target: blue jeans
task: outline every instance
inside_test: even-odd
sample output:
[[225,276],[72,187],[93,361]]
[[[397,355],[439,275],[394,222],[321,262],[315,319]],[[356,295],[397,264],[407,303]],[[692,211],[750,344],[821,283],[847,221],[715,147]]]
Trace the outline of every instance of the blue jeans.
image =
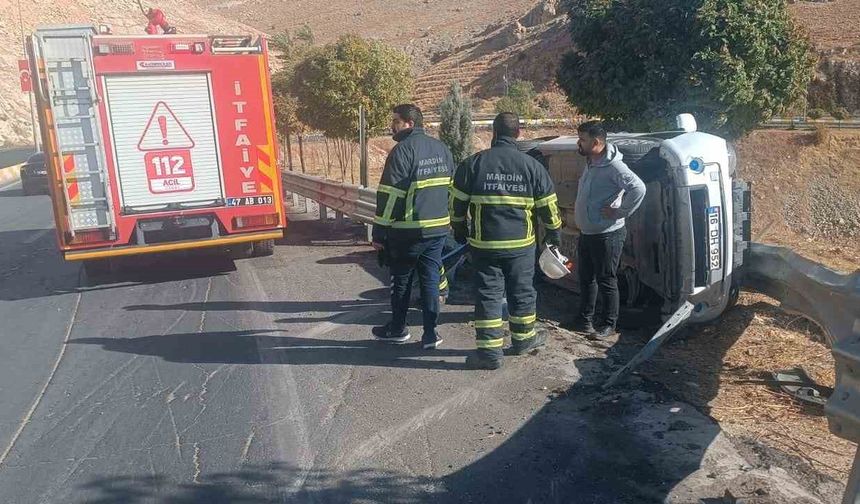
[[427,343],[435,341],[435,330],[440,309],[439,296],[440,269],[442,265],[442,252],[445,241],[445,236],[403,242],[392,240],[387,243],[391,276],[391,296],[392,318],[390,329],[392,334],[404,333],[412,286],[411,277],[415,271],[418,275],[421,294],[424,333],[423,338]]

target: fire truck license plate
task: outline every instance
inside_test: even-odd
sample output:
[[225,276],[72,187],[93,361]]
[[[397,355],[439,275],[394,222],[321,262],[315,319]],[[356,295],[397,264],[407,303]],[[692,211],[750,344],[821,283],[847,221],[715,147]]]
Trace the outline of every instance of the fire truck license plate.
[[272,195],[264,195],[262,196],[245,197],[235,198],[227,198],[227,207],[240,206],[267,205],[272,205],[274,201]]
[[721,228],[720,207],[708,207],[708,240],[709,264],[711,270],[717,270],[721,268],[722,259],[721,258]]

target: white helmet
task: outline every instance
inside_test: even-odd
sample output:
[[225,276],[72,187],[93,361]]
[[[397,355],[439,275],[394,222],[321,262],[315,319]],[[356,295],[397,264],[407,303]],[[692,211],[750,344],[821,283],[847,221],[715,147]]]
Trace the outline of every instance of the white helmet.
[[560,279],[571,272],[568,265],[569,259],[561,253],[555,245],[548,245],[542,253],[539,259],[539,265],[544,274],[548,277],[555,280]]

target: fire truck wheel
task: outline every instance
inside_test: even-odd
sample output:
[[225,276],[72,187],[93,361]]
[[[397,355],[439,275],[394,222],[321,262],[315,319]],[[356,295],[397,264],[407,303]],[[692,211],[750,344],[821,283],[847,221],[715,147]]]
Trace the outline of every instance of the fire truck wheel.
[[95,259],[93,260],[88,260],[84,261],[83,266],[86,274],[88,278],[93,279],[103,278],[111,273],[111,263],[109,259]]
[[270,256],[274,254],[275,242],[272,238],[268,240],[265,240],[254,242],[253,249],[253,256],[256,257]]
[[228,253],[230,258],[234,260],[246,259],[253,256],[254,249],[253,244],[249,243],[245,244],[239,244],[228,248]]

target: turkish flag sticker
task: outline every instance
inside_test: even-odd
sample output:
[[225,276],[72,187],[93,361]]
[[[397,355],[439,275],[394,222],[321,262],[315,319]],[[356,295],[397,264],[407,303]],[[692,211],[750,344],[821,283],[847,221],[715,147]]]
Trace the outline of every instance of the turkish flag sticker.
[[21,91],[25,93],[29,93],[32,92],[32,78],[28,60],[18,60],[19,75]]

